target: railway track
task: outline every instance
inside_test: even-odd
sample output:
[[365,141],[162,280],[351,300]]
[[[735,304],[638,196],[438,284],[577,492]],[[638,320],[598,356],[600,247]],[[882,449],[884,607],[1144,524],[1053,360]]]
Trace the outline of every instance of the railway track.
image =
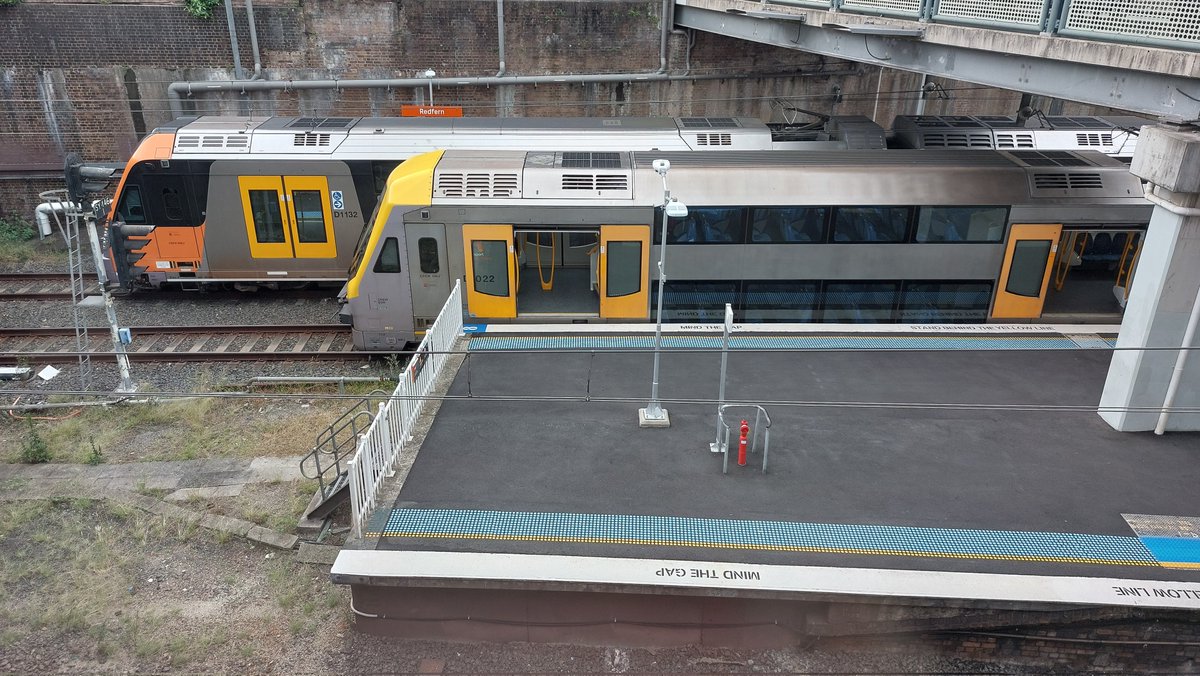
[[[65,273],[0,273],[0,301],[13,300],[68,300],[72,298],[70,283],[70,275]],[[99,293],[98,278],[93,274],[84,275],[84,290],[89,295]]]
[[[212,361],[261,361],[360,360],[367,358],[373,353],[354,351],[349,327],[338,324],[326,325],[292,325],[153,327],[131,327],[132,342],[125,348],[130,360],[143,362]],[[77,361],[76,337],[74,328],[2,328],[0,332],[0,364],[27,364],[64,363]],[[89,329],[89,353],[92,359],[116,360],[108,330],[98,327]]]

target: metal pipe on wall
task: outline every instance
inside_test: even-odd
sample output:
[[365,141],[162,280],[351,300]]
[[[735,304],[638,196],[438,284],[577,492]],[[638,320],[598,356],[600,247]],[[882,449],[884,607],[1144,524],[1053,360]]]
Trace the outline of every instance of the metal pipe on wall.
[[498,47],[499,69],[494,77],[500,77],[504,76],[506,72],[505,51],[505,37],[504,14],[504,0],[497,0]]
[[245,78],[244,72],[241,63],[236,29],[235,24],[232,0],[225,0],[225,7],[233,57],[235,76],[236,80],[241,80]]
[[254,71],[251,80],[257,80],[262,78],[262,69],[260,53],[258,44],[255,19],[252,4],[252,0],[245,0],[245,4],[250,33],[251,43],[254,60]]
[[856,68],[837,71],[823,71],[808,73],[745,73],[733,75],[727,73],[695,75],[674,75],[663,73],[622,73],[579,75],[556,75],[448,78],[427,79],[419,78],[352,80],[318,80],[296,81],[275,80],[174,82],[167,87],[168,102],[173,115],[178,118],[184,115],[181,96],[202,92],[234,91],[244,93],[256,91],[423,87],[436,83],[439,87],[565,84],[616,82],[696,81],[720,79],[734,80],[788,78],[819,76],[823,77],[856,74]]

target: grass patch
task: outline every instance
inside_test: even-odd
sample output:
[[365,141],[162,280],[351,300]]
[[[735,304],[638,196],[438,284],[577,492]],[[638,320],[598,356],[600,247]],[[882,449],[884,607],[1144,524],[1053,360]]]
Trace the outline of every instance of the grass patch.
[[[0,217],[0,264],[9,269],[18,268],[30,263],[44,263],[65,261],[65,250],[57,251],[52,247],[52,243],[59,240],[52,238],[38,240],[35,226],[23,218],[13,216]],[[0,0],[0,5],[5,3]]]

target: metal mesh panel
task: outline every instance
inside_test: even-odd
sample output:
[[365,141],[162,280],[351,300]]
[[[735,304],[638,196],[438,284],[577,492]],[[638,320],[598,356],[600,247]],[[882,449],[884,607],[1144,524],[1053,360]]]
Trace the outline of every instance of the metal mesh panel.
[[967,19],[1040,28],[1044,4],[1044,0],[940,0],[936,16],[940,18],[953,19]]
[[841,8],[845,10],[854,10],[871,11],[884,10],[892,12],[910,14],[915,17],[920,15],[922,0],[845,0]]
[[1064,28],[1073,31],[1101,32],[1164,39],[1200,41],[1200,3],[1195,0],[1071,0],[1068,10]]

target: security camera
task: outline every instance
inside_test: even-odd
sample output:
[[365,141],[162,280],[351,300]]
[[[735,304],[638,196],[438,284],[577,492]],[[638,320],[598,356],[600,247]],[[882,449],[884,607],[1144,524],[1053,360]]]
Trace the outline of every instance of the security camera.
[[652,166],[655,171],[661,175],[665,175],[669,170],[671,165],[669,161],[664,159],[657,159],[652,162]]

